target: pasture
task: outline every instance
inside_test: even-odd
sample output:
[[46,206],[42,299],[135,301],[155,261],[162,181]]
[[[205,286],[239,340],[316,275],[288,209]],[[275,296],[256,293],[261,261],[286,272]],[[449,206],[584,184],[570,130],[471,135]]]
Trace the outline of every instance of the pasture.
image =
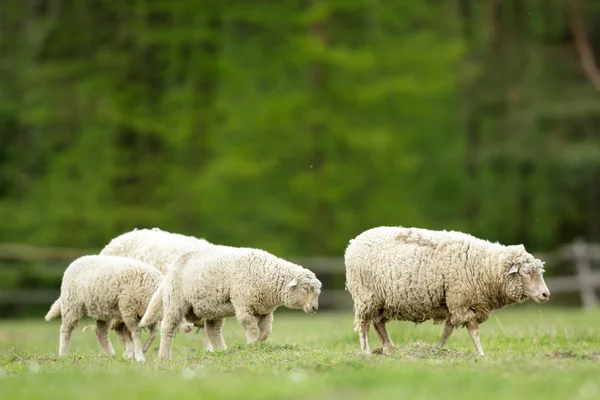
[[[110,336],[118,356],[111,358],[100,354],[93,331],[80,332],[87,320],[82,321],[74,333],[69,357],[57,359],[59,320],[48,323],[38,320],[4,321],[0,324],[0,399],[134,399],[171,398],[180,400],[257,398],[268,399],[352,399],[367,398],[422,399],[566,399],[600,399],[600,312],[532,306],[500,310],[481,326],[481,336],[486,358],[477,357],[466,329],[455,330],[444,350],[436,347],[443,326],[427,322],[418,326],[404,322],[392,322],[388,326],[397,348],[392,356],[359,354],[358,335],[353,330],[353,319],[350,313],[276,313],[273,333],[267,342],[251,345],[245,345],[242,330],[232,318],[227,320],[223,329],[228,350],[206,354],[203,333],[177,334],[174,347],[174,358],[169,361],[156,360],[158,337],[148,354],[146,364],[121,360],[121,346],[113,332]],[[375,332],[371,329],[371,348],[379,347]]]

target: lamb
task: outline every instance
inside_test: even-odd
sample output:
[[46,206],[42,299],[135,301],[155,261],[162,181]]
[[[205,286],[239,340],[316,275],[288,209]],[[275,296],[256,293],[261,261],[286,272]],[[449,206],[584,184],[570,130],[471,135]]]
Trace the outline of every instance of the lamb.
[[531,299],[538,303],[549,301],[550,293],[543,279],[543,262],[529,254],[522,245],[506,246],[476,238],[468,234],[452,231],[433,231],[424,229],[382,226],[365,231],[352,240],[345,251],[346,287],[353,299],[355,318],[355,329],[359,334],[362,353],[369,353],[368,331],[372,322],[383,347],[373,352],[386,354],[392,351],[394,345],[386,331],[386,323],[391,320],[411,321],[417,324],[432,319],[435,325],[445,320],[445,326],[439,344],[442,348],[455,327],[466,327],[480,356],[484,356],[479,337],[479,325],[488,319],[492,311]]
[[[226,348],[222,333],[224,318],[235,316],[245,331],[246,341],[250,343],[266,340],[271,332],[274,310],[280,306],[296,309],[302,308],[306,313],[315,313],[318,308],[318,299],[321,289],[321,283],[312,271],[277,257],[263,250],[221,246],[211,252],[190,252],[183,255],[171,266],[158,290],[154,295],[140,324],[142,327],[157,323],[160,314],[153,311],[163,309],[165,314],[162,322],[159,358],[171,358],[172,341],[178,325],[184,316],[190,320],[204,319],[208,351]],[[155,305],[162,302],[164,308]]]
[[[151,229],[135,229],[120,235],[111,240],[100,252],[101,255],[116,255],[130,257],[154,266],[165,275],[170,264],[182,254],[188,251],[205,250],[210,248],[214,245],[206,240],[180,234],[164,231],[157,228]],[[186,332],[191,332],[193,325],[184,320],[180,328]],[[116,322],[110,327],[118,331],[125,329],[121,323]],[[201,328],[204,326],[203,321],[197,321],[195,325]]]
[[59,356],[67,356],[71,334],[80,319],[86,315],[96,320],[96,334],[98,342],[106,355],[114,355],[115,353],[109,338],[109,322],[114,319],[122,321],[130,335],[120,336],[126,345],[124,358],[134,358],[139,362],[144,361],[144,353],[149,347],[157,332],[158,324],[147,325],[151,333],[143,349],[141,343],[141,331],[138,325],[141,316],[146,310],[152,296],[163,279],[162,273],[152,266],[127,257],[103,255],[91,255],[78,258],[68,266],[63,275],[60,298],[54,303],[45,318],[48,321],[61,315],[62,319],[60,334]]

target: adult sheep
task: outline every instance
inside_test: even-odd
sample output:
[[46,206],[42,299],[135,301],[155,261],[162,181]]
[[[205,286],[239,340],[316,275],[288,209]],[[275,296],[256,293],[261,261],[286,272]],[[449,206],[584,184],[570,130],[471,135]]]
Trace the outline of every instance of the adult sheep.
[[158,290],[154,295],[139,326],[146,326],[157,323],[161,310],[165,311],[162,319],[159,358],[170,358],[172,343],[177,327],[184,316],[189,320],[203,319],[205,323],[205,331],[208,351],[226,348],[222,333],[224,318],[235,316],[245,331],[245,335],[248,343],[266,340],[272,330],[273,313],[280,305],[312,313],[317,311],[321,284],[313,272],[300,266],[277,257],[265,251],[247,248],[235,248],[222,246],[208,255],[202,252],[191,252],[183,255],[171,266]]
[[375,352],[388,353],[394,346],[386,330],[386,323],[391,320],[411,321],[417,324],[432,319],[434,324],[446,321],[439,346],[443,346],[455,327],[466,327],[480,356],[484,356],[479,337],[479,325],[488,319],[492,311],[530,299],[541,304],[549,300],[550,293],[543,279],[543,262],[530,255],[522,245],[506,246],[479,239],[467,234],[453,231],[433,231],[424,229],[396,227],[377,227],[364,232],[351,241],[345,252],[346,278],[346,288],[353,297],[355,320],[355,329],[359,334],[361,350],[369,354],[368,331],[372,322],[383,347]]
[[141,316],[146,310],[148,304],[163,278],[162,273],[152,266],[133,259],[119,256],[94,255],[80,257],[68,266],[63,275],[60,297],[44,318],[48,321],[61,315],[59,356],[67,356],[72,332],[79,320],[86,315],[96,320],[96,336],[103,351],[109,356],[115,353],[109,338],[109,322],[116,319],[123,322],[131,336],[122,337],[125,344],[125,359],[134,357],[137,362],[144,361],[144,351],[148,349],[157,331],[157,324],[147,326],[151,333],[143,349],[141,342],[141,331],[138,325]]
[[162,230],[158,228],[150,229],[136,229],[122,234],[112,239],[100,252],[101,255],[117,255],[133,258],[154,266],[164,274],[166,274],[170,264],[183,254],[190,251],[197,251],[215,246],[206,240]]

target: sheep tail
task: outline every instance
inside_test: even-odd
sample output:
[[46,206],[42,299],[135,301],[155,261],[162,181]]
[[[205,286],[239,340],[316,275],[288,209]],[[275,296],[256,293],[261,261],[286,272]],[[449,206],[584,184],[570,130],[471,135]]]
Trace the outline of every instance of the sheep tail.
[[61,315],[61,301],[60,296],[52,305],[49,311],[46,315],[45,318],[46,321],[49,321]]
[[164,279],[159,285],[152,297],[146,311],[139,324],[139,327],[146,328],[151,325],[155,324],[158,320],[162,318],[163,308],[163,301],[164,283]]

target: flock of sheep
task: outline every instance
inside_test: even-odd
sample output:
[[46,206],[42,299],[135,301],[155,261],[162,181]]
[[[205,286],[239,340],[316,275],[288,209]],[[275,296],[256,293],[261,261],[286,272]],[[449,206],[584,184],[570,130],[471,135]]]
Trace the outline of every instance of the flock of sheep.
[[[188,332],[195,327],[204,329],[208,351],[226,348],[222,333],[224,318],[235,317],[244,330],[247,343],[267,340],[272,329],[273,313],[280,306],[316,313],[322,285],[313,272],[262,250],[216,245],[205,240],[155,229],[132,230],[115,238],[97,255],[83,256],[72,262],[64,272],[60,295],[44,318],[48,321],[61,315],[59,355],[64,357],[68,352],[71,335],[79,320],[86,315],[96,320],[95,333],[103,352],[108,355],[116,354],[108,336],[113,329],[123,344],[125,358],[142,362],[160,328],[159,358],[170,358],[173,339],[179,329]],[[530,255],[522,245],[507,246],[482,240],[460,232],[397,227],[377,227],[364,232],[351,241],[345,252],[346,288],[353,298],[356,330],[359,334],[361,350],[370,354],[368,332],[372,323],[383,347],[373,352],[388,354],[394,347],[385,325],[391,319],[419,323],[431,319],[436,323],[446,322],[439,346],[443,346],[455,327],[466,327],[479,354],[484,355],[479,338],[479,326],[494,310],[530,299],[540,303],[546,302],[550,295],[543,278],[543,262]],[[150,333],[143,345],[141,333],[145,327]]]

